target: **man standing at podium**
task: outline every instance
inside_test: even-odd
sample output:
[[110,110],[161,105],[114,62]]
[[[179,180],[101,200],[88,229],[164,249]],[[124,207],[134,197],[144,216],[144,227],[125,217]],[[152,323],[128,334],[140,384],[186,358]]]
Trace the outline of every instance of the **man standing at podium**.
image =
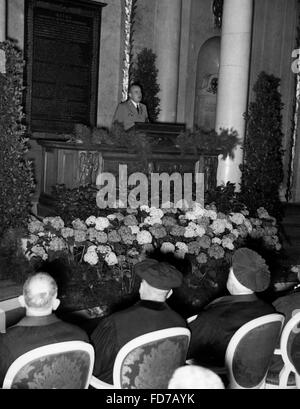
[[128,130],[134,126],[136,122],[149,122],[148,116],[147,107],[141,103],[142,97],[142,92],[141,87],[137,84],[132,84],[129,89],[129,96],[128,100],[119,104],[114,115],[113,122],[118,122],[123,124],[125,130]]

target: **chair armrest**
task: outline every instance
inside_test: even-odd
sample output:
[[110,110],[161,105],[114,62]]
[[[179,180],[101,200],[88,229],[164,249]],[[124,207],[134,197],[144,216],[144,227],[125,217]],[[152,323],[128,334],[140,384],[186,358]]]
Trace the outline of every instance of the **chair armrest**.
[[300,376],[297,372],[296,374],[295,372],[296,382],[297,389],[300,389]]
[[192,322],[196,319],[198,315],[197,314],[195,315],[190,317],[186,320],[188,324]]
[[92,376],[90,382],[90,386],[94,387],[96,389],[114,389],[114,385],[109,384],[103,381],[102,381],[94,376]]
[[294,372],[291,367],[288,367],[285,363],[279,374],[279,389],[285,389],[288,385],[288,379],[291,372]]

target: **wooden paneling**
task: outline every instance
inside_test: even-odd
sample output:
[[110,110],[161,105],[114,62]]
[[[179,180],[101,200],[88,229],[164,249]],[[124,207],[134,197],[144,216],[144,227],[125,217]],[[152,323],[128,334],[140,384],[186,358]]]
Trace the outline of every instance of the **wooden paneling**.
[[170,175],[176,172],[183,174],[199,172],[204,173],[205,191],[213,189],[216,185],[216,174],[218,163],[218,153],[212,153],[211,156],[201,156],[201,152],[194,154],[186,154],[183,158],[179,149],[173,146],[166,148],[153,147],[151,155],[147,158],[148,166],[140,162],[141,158],[137,155],[133,153],[129,153],[126,148],[113,148],[108,145],[94,145],[72,144],[61,142],[40,140],[39,142],[42,146],[44,154],[44,165],[45,171],[43,177],[43,184],[45,188],[42,193],[40,199],[40,204],[44,205],[43,212],[46,211],[43,215],[50,214],[55,198],[51,195],[52,191],[51,187],[57,184],[63,184],[70,189],[90,184],[96,185],[97,174],[101,171],[113,173],[118,181],[119,171],[119,165],[126,164],[128,178],[133,172],[143,171],[148,175],[152,172],[161,174],[165,172]]
[[79,155],[77,151],[74,151],[63,149],[58,151],[58,165],[57,184],[65,184],[67,188],[71,188],[78,187],[79,176],[78,169],[78,157]]
[[43,166],[43,170],[42,191],[50,194],[51,193],[51,189],[57,182],[58,157],[58,151],[55,149],[50,148],[46,150],[45,150],[43,154],[44,161]]

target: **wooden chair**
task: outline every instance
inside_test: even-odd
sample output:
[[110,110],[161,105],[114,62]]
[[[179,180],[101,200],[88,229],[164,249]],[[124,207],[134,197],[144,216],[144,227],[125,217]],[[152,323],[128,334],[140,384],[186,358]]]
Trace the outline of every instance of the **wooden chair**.
[[[297,312],[286,324],[282,332],[280,340],[280,348],[274,350],[274,354],[282,357],[283,362],[283,366],[276,378],[269,373],[266,380],[266,389],[300,389],[300,312]],[[295,341],[297,337],[298,343],[298,351],[295,347]]]
[[12,363],[7,372],[3,384],[3,389],[87,389],[89,385],[94,364],[94,348],[89,344],[82,341],[69,341],[65,342],[51,344],[36,348],[20,356]]
[[113,370],[113,385],[101,381],[93,376],[91,380],[91,386],[98,389],[167,389],[169,381],[175,369],[185,364],[190,338],[190,330],[180,327],[175,327],[151,332],[138,337],[128,342],[121,348],[116,357]]

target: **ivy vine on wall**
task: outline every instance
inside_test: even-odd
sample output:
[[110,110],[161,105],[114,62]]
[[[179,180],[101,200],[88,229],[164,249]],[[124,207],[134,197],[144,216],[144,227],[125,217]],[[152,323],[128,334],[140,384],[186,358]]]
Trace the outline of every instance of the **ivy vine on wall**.
[[0,237],[9,227],[20,227],[26,223],[31,209],[31,195],[35,187],[31,163],[25,159],[25,155],[28,149],[23,122],[24,115],[22,106],[23,88],[23,60],[21,52],[10,42],[1,42],[0,49],[5,52],[5,70],[0,71]]

